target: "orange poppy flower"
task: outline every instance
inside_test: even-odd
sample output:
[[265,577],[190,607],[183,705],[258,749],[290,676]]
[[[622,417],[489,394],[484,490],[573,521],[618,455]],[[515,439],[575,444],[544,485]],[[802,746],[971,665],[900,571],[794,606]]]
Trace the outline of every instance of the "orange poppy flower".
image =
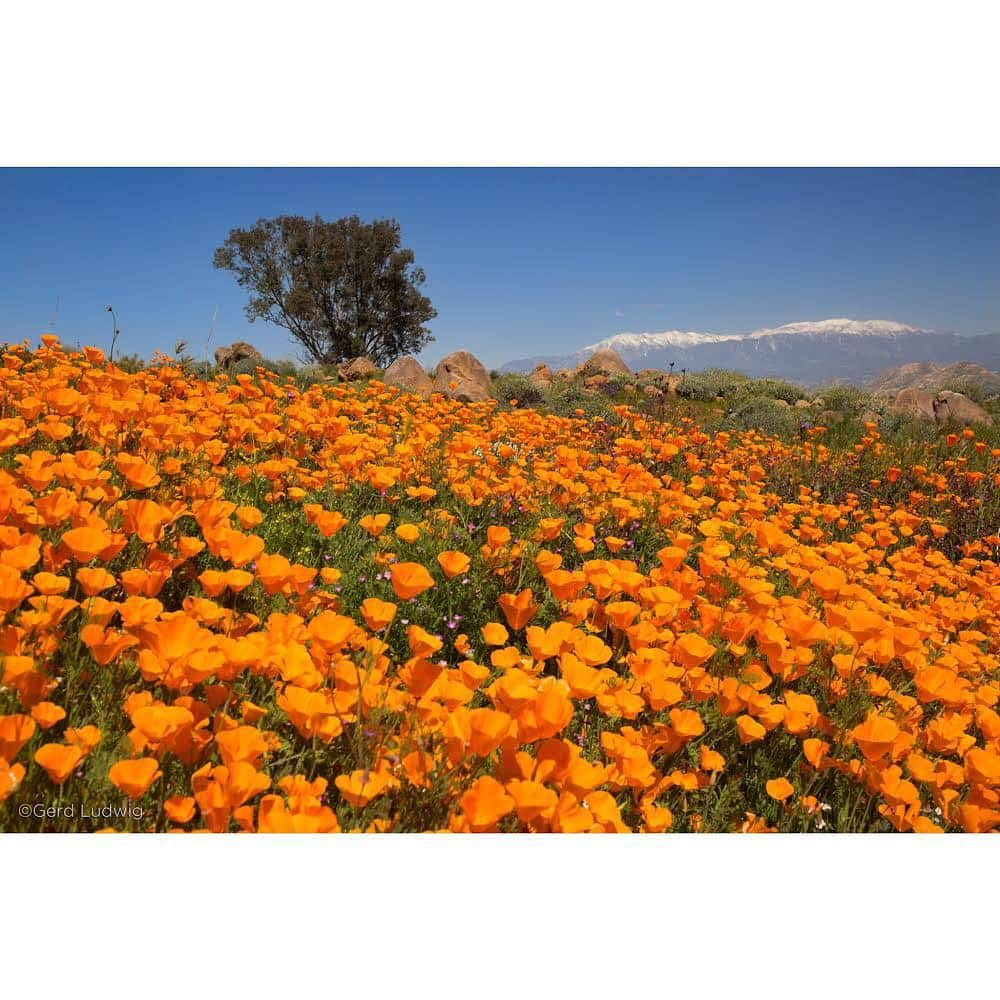
[[110,767],[109,778],[112,783],[131,799],[139,798],[146,792],[155,779],[163,773],[159,770],[158,761],[154,758],[140,758],[133,760],[120,761]]
[[36,723],[30,716],[21,714],[0,715],[0,757],[8,761],[13,761],[25,743],[29,741],[36,731]]
[[48,743],[40,747],[36,753],[34,759],[46,772],[52,782],[61,786],[71,775],[83,758],[84,754],[79,747],[53,743]]
[[196,809],[196,803],[194,797],[172,796],[164,801],[164,811],[171,822],[181,825],[188,823],[193,819]]
[[389,514],[384,513],[375,515],[366,515],[359,520],[359,525],[367,532],[374,537],[379,536],[389,523],[391,519]]
[[445,550],[438,554],[437,560],[443,571],[448,579],[464,574],[469,571],[470,561],[469,557],[460,551],[452,550]]
[[434,586],[434,580],[423,565],[413,562],[393,563],[390,569],[392,587],[397,596],[404,601],[415,597]]
[[406,543],[414,543],[420,536],[420,530],[417,525],[409,523],[405,523],[399,525],[396,529],[395,534],[397,538]]
[[362,602],[360,609],[362,615],[369,630],[375,632],[382,631],[392,622],[397,610],[397,605],[374,598],[368,598]]
[[89,527],[81,527],[68,530],[63,534],[61,542],[69,551],[75,560],[82,563],[88,563],[97,557],[112,544],[113,540],[110,532],[102,529]]
[[511,629],[515,631],[521,630],[534,616],[538,608],[531,588],[526,588],[517,594],[505,593],[499,597],[498,603]]
[[790,796],[794,794],[794,788],[788,780],[782,777],[766,781],[766,791],[769,796],[777,801],[782,802],[786,801]]
[[739,739],[742,744],[746,744],[759,741],[765,737],[766,731],[763,726],[749,715],[740,715],[736,721],[737,732]]
[[31,712],[31,716],[38,724],[42,730],[47,730],[65,718],[66,718],[66,712],[62,707],[50,702],[39,702],[32,707]]
[[461,808],[472,832],[480,832],[491,829],[505,816],[515,809],[516,803],[500,783],[490,776],[482,776],[461,796],[460,802]]

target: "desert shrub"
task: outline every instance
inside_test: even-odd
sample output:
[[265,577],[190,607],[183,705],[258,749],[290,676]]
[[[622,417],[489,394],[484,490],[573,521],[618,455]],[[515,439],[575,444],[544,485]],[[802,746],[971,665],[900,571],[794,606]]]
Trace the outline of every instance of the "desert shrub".
[[989,397],[983,386],[975,382],[966,380],[954,380],[945,383],[940,386],[937,391],[950,391],[960,393],[964,395],[975,403],[982,406],[986,402]]
[[909,443],[920,442],[932,442],[940,436],[939,428],[934,422],[928,419],[917,418],[909,415],[890,410],[880,418],[878,429],[883,438]]
[[581,416],[575,410],[582,410],[585,417],[600,417],[611,423],[618,423],[619,419],[612,409],[612,403],[609,398],[601,394],[586,394],[578,383],[573,382],[555,386],[545,394],[545,402],[548,409],[556,415],[566,417]]
[[634,376],[627,375],[620,373],[616,373],[607,376],[608,382],[608,394],[615,395],[630,392],[636,387],[636,381]]
[[294,377],[297,372],[295,364],[291,361],[284,359],[265,359],[244,359],[237,362],[228,369],[228,373],[232,376],[243,374],[253,375],[259,367],[280,377],[289,376]]
[[122,355],[115,361],[115,365],[121,370],[129,374],[135,374],[141,371],[145,368],[145,361],[137,354]]
[[207,381],[213,378],[217,372],[216,368],[212,363],[205,361],[197,361],[188,359],[184,366],[185,371],[196,378],[203,381]]
[[734,397],[740,389],[750,381],[749,377],[741,373],[722,369],[708,369],[701,372],[684,374],[677,388],[677,394],[684,398],[705,402],[714,400],[720,396],[727,399]]
[[296,384],[304,390],[325,381],[330,377],[337,378],[337,372],[335,366],[328,366],[309,364],[298,368],[295,375]]
[[854,386],[843,384],[835,384],[816,391],[816,396],[823,399],[824,403],[823,408],[844,414],[850,417],[856,417],[873,408],[874,404],[873,397]]
[[530,407],[539,407],[545,403],[545,393],[527,375],[513,373],[502,375],[494,379],[492,385],[492,393],[495,399],[508,405],[512,399],[516,399],[519,406]]
[[768,434],[787,438],[798,433],[802,419],[799,411],[781,406],[772,399],[758,395],[741,403],[725,416],[724,424],[728,427],[739,430],[756,429]]
[[736,397],[754,397],[775,400],[783,400],[789,403],[793,403],[804,396],[804,390],[800,387],[782,379],[764,378],[750,379],[738,386],[735,393]]

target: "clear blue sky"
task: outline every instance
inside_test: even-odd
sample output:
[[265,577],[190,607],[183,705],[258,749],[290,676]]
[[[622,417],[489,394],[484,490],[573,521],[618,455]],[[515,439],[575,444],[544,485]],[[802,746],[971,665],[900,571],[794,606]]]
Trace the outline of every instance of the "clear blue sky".
[[425,289],[438,311],[426,363],[460,347],[474,351],[489,366],[523,356],[572,350],[617,332],[674,329],[727,332],[840,316],[887,319],[966,334],[1000,331],[1000,170],[474,169],[174,169],[10,170],[0,170],[0,340],[35,339],[56,317],[55,329],[66,342],[107,346],[112,325],[104,307],[113,303],[119,317],[121,350],[148,355],[183,338],[200,357],[217,306],[219,311],[212,346],[246,338],[271,357],[296,357],[297,349],[282,329],[244,319],[245,295],[229,274],[212,269],[212,253],[231,229],[276,214],[395,217],[428,278]]

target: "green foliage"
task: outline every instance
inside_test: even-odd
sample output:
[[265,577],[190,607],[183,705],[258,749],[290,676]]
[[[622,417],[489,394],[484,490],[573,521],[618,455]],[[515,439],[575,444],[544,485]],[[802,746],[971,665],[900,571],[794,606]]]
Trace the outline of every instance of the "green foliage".
[[736,406],[731,413],[727,414],[725,425],[731,429],[744,430],[756,429],[764,433],[785,438],[798,433],[800,425],[804,419],[798,410],[788,407],[780,406],[775,400],[764,397],[753,397]]
[[223,245],[214,252],[214,267],[234,273],[239,284],[250,292],[246,313],[251,322],[261,319],[286,328],[315,362],[329,364],[366,354],[376,365],[385,367],[402,354],[416,354],[434,338],[425,324],[437,315],[429,300],[418,290],[425,280],[424,271],[415,265],[413,251],[402,247],[398,221],[384,218],[366,224],[357,215],[329,222],[319,217],[282,216],[260,220],[248,229],[232,229]]
[[982,385],[970,380],[955,380],[943,383],[936,391],[950,391],[962,394],[978,405],[983,406],[987,401],[988,397],[987,393]]
[[845,384],[836,384],[822,388],[815,393],[816,397],[824,401],[823,409],[830,410],[852,417],[858,417],[875,406],[875,402],[872,396],[853,386]]
[[530,407],[541,407],[545,402],[545,392],[528,377],[522,374],[506,374],[494,379],[492,385],[492,395],[500,402],[509,404],[511,399],[517,399],[519,406]]
[[[577,382],[571,382],[552,386],[546,397],[547,409],[558,416],[569,417],[582,416],[592,418],[601,418],[612,424],[620,422],[612,408],[613,404],[609,398],[601,394],[590,394],[583,391],[582,385]],[[576,410],[583,410],[581,415]]]
[[739,397],[747,396],[765,398],[775,400],[783,400],[789,403],[793,403],[797,400],[803,398],[805,394],[802,388],[784,380],[771,378],[760,378],[746,381],[738,386],[736,394]]
[[285,359],[276,360],[270,359],[248,359],[238,361],[225,370],[232,377],[242,374],[254,375],[259,367],[279,377],[297,377],[298,369],[294,363]]
[[707,369],[701,372],[684,374],[677,388],[677,394],[683,398],[709,402],[720,396],[726,399],[732,399],[741,388],[750,381],[748,377],[740,373],[723,369]]
[[129,374],[135,374],[141,371],[145,368],[145,361],[137,354],[121,355],[114,363],[121,370]]

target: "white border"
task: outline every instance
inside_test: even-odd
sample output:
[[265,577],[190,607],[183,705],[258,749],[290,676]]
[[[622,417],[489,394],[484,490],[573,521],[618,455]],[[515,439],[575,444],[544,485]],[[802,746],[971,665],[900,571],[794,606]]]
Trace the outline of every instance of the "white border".
[[0,163],[15,165],[996,165],[1000,160],[996,118],[998,7],[990,0],[843,0],[806,4],[799,0],[716,0],[702,3],[572,0],[508,0],[504,3],[384,0],[369,4],[186,0],[138,5],[130,0],[50,0],[6,6],[0,43],[0,85],[4,99]]
[[762,997],[907,996],[977,995],[976,986],[995,986],[996,904],[1000,882],[996,838],[968,836],[483,836],[206,837],[202,836],[7,836],[3,838],[5,980],[32,984],[46,997],[93,987],[95,996],[262,996],[341,995],[356,988],[371,996],[540,997],[661,995]]

